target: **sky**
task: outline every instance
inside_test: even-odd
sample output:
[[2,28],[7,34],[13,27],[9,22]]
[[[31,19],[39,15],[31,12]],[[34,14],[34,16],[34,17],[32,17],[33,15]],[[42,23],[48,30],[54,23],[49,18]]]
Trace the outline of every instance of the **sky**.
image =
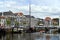
[[37,18],[44,18],[48,16],[49,17],[54,18],[58,18],[60,15],[60,0],[0,0],[0,12],[3,12],[11,10],[12,12],[16,13],[17,12],[21,12],[26,15],[30,14],[29,13],[29,3],[31,3],[31,15],[35,16]]

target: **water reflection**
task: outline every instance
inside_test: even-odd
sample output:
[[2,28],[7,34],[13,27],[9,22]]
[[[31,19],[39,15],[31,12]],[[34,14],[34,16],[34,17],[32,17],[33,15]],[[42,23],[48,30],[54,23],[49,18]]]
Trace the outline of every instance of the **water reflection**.
[[50,40],[50,36],[48,35],[46,35],[46,40]]
[[0,35],[0,40],[59,40],[59,35],[48,35],[37,33],[26,33],[22,34],[12,34]]

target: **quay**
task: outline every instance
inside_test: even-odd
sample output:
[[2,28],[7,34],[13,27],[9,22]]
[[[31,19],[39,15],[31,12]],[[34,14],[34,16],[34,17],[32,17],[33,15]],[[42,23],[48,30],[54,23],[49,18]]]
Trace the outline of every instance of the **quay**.
[[51,33],[49,34],[54,33],[60,33],[60,28],[49,28],[51,27],[47,28],[46,27],[34,28],[35,29],[32,28],[26,29],[18,27],[13,27],[9,28],[0,28],[0,33],[5,33],[3,34],[7,33],[5,34],[10,33],[21,33],[19,34],[24,33],[31,33],[38,32],[47,33]]

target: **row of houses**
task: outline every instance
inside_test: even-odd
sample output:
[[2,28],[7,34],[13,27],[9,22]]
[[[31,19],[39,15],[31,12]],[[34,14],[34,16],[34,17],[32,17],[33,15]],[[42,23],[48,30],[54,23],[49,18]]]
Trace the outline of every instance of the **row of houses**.
[[41,20],[40,23],[38,24],[42,25],[41,24],[45,26],[43,27],[59,27],[59,23],[60,25],[59,20],[60,22],[59,18],[53,18],[53,19],[49,17],[44,18],[46,19],[41,19],[43,20],[39,19]]
[[55,25],[53,26],[59,25],[59,19],[55,18],[51,19],[50,17],[46,17],[45,19],[36,18],[33,16],[29,15],[25,15],[21,12],[17,13],[13,13],[12,11],[9,11],[5,12],[0,12],[0,28],[5,28],[18,27],[26,27],[24,28],[28,27],[27,28],[30,26],[33,27],[37,26],[41,26],[41,25],[46,26]]
[[[33,16],[28,15],[24,15],[22,12],[16,13],[10,12],[12,11],[9,11],[5,12],[0,12],[0,27],[4,28],[2,27],[6,28],[15,27],[23,27],[21,26],[27,27],[31,25],[31,27],[33,27],[37,25],[39,19],[38,19]],[[31,20],[30,21],[30,19],[31,19]]]

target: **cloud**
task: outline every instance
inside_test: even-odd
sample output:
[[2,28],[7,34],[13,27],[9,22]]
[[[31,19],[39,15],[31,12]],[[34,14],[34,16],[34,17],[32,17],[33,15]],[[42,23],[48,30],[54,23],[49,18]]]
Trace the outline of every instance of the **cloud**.
[[[31,15],[36,16],[34,17],[45,18],[47,16],[54,17],[58,17],[60,14],[59,15],[60,11],[60,2],[59,4],[60,1],[56,0],[49,0],[51,1],[47,0],[31,0]],[[5,1],[0,1],[0,11],[6,11],[11,10],[13,12],[23,12],[25,14],[29,14],[29,4],[28,6],[29,1],[27,0],[7,0]]]
[[56,7],[55,7],[43,6],[35,5],[31,5],[31,8],[32,12],[41,12],[52,13],[56,13],[60,11],[60,8]]
[[3,4],[3,2],[0,2],[0,4]]
[[60,1],[58,0],[31,0],[31,3],[34,4],[42,6],[54,6],[55,7],[60,5]]
[[49,16],[53,18],[54,17],[58,17],[60,14],[60,8],[59,7],[55,7],[45,6],[41,6],[32,4],[31,7],[31,8],[32,15],[36,15],[34,16],[37,17],[41,18],[39,17],[44,18],[47,16]]

